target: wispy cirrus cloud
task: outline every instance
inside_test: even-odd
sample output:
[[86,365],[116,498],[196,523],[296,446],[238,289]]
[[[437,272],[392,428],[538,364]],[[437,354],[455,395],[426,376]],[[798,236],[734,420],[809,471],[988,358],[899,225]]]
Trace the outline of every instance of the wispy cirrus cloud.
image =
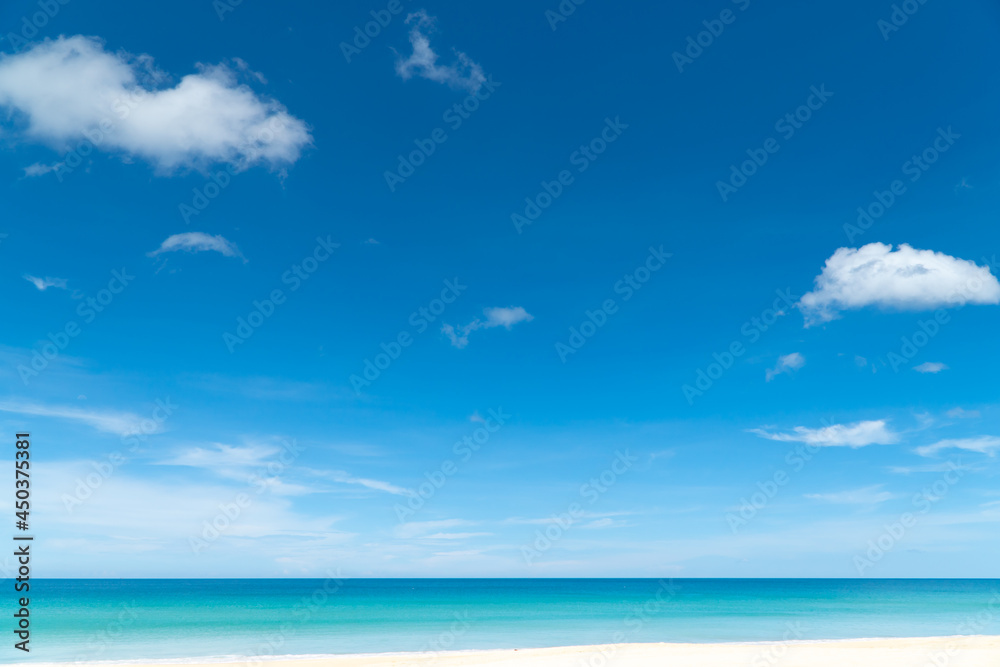
[[[300,476],[331,481],[338,484],[355,485],[376,491],[405,496],[413,495],[411,491],[388,482],[357,476],[341,470],[321,469],[298,466],[292,468],[291,463],[304,448],[293,440],[281,439],[279,444],[254,442],[243,445],[230,445],[222,443],[213,443],[209,446],[197,446],[184,449],[157,463],[161,465],[186,466],[210,470],[223,477],[234,479],[245,479],[250,471],[261,470],[260,477],[275,477],[295,470]],[[321,492],[328,489],[299,485],[291,485],[290,490],[297,493],[312,492]]]
[[26,274],[22,277],[33,284],[38,290],[43,291],[51,287],[62,289],[67,289],[67,279],[52,277],[38,277]]
[[879,484],[856,489],[831,493],[804,494],[805,498],[836,504],[876,505],[897,497],[897,495],[883,490],[884,485]]
[[444,324],[441,331],[447,336],[453,346],[461,349],[467,346],[469,333],[477,330],[493,328],[501,326],[509,330],[517,323],[530,321],[535,318],[522,307],[496,307],[483,309],[487,320],[483,321],[477,318],[468,324],[456,327],[449,324]]
[[242,258],[245,264],[247,260],[236,245],[232,242],[220,235],[213,236],[202,232],[187,232],[172,235],[165,239],[157,249],[146,254],[151,257],[155,257],[161,254],[170,252],[183,251],[191,253],[204,252],[217,252],[227,257]]
[[[476,525],[476,522],[460,519],[446,519],[444,520],[439,520],[412,522],[408,522],[397,525],[394,529],[394,535],[398,538],[403,539],[426,538],[432,534],[440,536],[448,533],[443,533],[442,530],[452,528]],[[442,539],[438,537],[434,539]]]
[[[7,401],[0,401],[0,411],[5,412],[38,417],[46,417],[79,422],[103,432],[121,435],[132,433],[145,421],[151,422],[154,420],[146,420],[135,414],[126,412],[104,411],[91,410],[67,406],[57,406]],[[149,427],[142,431],[150,434]]]
[[800,426],[795,427],[789,432],[775,432],[764,429],[750,429],[749,432],[770,440],[785,442],[798,442],[818,446],[843,446],[855,448],[876,444],[894,444],[899,442],[899,435],[888,428],[886,420],[872,420],[846,424],[837,424],[816,428]]
[[358,477],[344,471],[336,470],[329,470],[327,471],[313,471],[314,473],[338,483],[362,486],[362,487],[395,495],[408,496],[415,495],[410,490],[388,482],[368,478]]
[[916,448],[916,452],[922,456],[933,456],[944,450],[956,449],[985,454],[993,457],[1000,449],[1000,437],[992,436],[980,436],[971,438],[945,439],[933,444]]
[[478,91],[486,79],[481,66],[470,59],[465,53],[455,50],[456,62],[450,65],[438,65],[438,54],[431,48],[428,32],[434,28],[435,19],[431,17],[422,9],[407,16],[406,23],[411,26],[409,39],[413,52],[406,58],[397,53],[396,72],[405,81],[416,75],[429,80],[448,85],[453,88],[467,90],[471,93]]
[[921,250],[902,243],[895,251],[891,245],[872,243],[859,248],[839,248],[826,262],[820,275],[815,278],[815,289],[802,297],[798,305],[804,316],[806,327],[839,318],[841,312],[872,306],[894,310],[924,310],[959,306],[966,304],[1000,304],[1000,284],[987,267],[980,267],[973,262],[930,250]]
[[159,461],[159,465],[181,466],[212,469],[229,468],[240,468],[261,466],[281,451],[281,447],[256,443],[247,445],[229,445],[222,443],[213,443],[207,447],[197,446],[184,449],[170,457]]

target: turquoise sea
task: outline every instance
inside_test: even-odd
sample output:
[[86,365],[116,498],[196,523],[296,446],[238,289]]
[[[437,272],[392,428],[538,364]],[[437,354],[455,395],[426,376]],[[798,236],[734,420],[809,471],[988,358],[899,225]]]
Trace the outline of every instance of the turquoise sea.
[[253,662],[271,656],[536,647],[624,642],[718,642],[954,635],[961,634],[1000,635],[1000,580],[603,579],[330,579],[116,580],[32,580],[30,598],[32,629],[30,655],[13,649],[12,619],[1,651],[3,663],[215,658]]

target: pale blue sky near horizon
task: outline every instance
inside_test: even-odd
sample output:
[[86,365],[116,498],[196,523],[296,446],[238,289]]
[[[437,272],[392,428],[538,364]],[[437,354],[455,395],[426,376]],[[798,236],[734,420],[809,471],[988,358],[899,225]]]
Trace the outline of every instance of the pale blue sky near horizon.
[[[997,78],[1000,8],[988,2],[868,3],[810,6],[741,0],[677,4],[513,3],[456,7],[403,0],[312,5],[198,0],[151,6],[13,0],[0,9],[0,165],[7,183],[0,249],[8,306],[0,340],[0,431],[30,430],[38,577],[321,576],[337,568],[346,576],[998,577],[1000,407],[994,339],[1000,301]],[[13,511],[13,491],[0,491],[0,509]]]

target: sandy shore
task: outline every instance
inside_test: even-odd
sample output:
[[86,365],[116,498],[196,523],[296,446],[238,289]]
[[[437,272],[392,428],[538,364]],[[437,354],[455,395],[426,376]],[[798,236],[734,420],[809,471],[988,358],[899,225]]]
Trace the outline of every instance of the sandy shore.
[[[1000,637],[946,637],[927,638],[878,639],[760,644],[628,644],[536,649],[468,651],[415,654],[397,654],[270,660],[260,663],[267,667],[462,667],[480,666],[503,667],[692,667],[884,667],[1000,667]],[[219,667],[215,664],[186,665],[186,667]]]

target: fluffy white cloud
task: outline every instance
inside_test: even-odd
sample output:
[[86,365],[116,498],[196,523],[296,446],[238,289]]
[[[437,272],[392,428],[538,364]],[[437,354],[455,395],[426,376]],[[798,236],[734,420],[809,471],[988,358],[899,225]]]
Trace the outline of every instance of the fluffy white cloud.
[[262,98],[238,81],[238,72],[225,65],[200,66],[200,72],[182,77],[175,87],[162,87],[166,76],[154,68],[150,57],[107,52],[99,39],[77,35],[45,41],[17,54],[0,56],[0,105],[8,110],[27,137],[68,151],[85,140],[99,149],[143,158],[165,172],[180,167],[202,168],[214,163],[228,163],[241,170],[256,164],[278,167],[295,162],[312,139],[304,122],[288,114],[279,102]]
[[804,314],[806,327],[838,318],[840,311],[872,306],[903,310],[921,310],[972,304],[1000,304],[1000,284],[987,267],[981,267],[972,262],[929,250],[918,250],[904,243],[894,251],[890,245],[872,243],[859,248],[839,248],[826,262],[821,274],[815,278],[815,290],[804,295],[798,305]]
[[25,274],[23,277],[34,285],[38,290],[43,291],[50,287],[65,289],[67,288],[67,279],[62,278],[46,277],[42,278]]
[[805,365],[805,357],[799,353],[795,352],[780,357],[775,367],[766,371],[766,381],[769,381],[780,374],[790,374],[794,371],[799,369]]
[[958,439],[948,439],[942,440],[934,444],[917,448],[916,452],[922,456],[932,456],[943,450],[950,449],[958,449],[986,454],[992,457],[1000,448],[1000,437],[990,436],[979,436],[981,437]]
[[406,23],[412,26],[408,37],[414,52],[408,57],[397,56],[396,73],[405,80],[410,79],[414,74],[433,81],[446,84],[454,88],[467,90],[472,93],[476,92],[486,80],[481,67],[462,52],[455,51],[457,63],[445,66],[437,64],[438,56],[431,47],[429,39],[424,30],[432,28],[435,20],[428,16],[424,10],[407,15]]
[[759,429],[751,429],[750,432],[771,440],[786,442],[800,442],[817,446],[844,446],[856,448],[874,444],[893,444],[899,441],[899,436],[888,428],[885,420],[873,420],[847,424],[836,424],[815,429],[799,426],[793,428],[791,432],[780,433]]
[[235,244],[220,235],[214,236],[200,232],[190,232],[172,235],[163,241],[158,249],[147,253],[151,258],[166,252],[182,251],[192,252],[213,251],[218,252],[227,257],[239,257],[246,261],[239,249]]
[[949,367],[943,363],[937,362],[925,362],[914,367],[914,370],[921,373],[930,373],[934,374],[947,369]]
[[509,331],[516,323],[530,321],[535,318],[522,307],[499,307],[487,308],[483,311],[486,316],[486,321],[476,319],[466,325],[455,326],[448,324],[443,324],[442,331],[450,340],[453,346],[463,349],[468,343],[468,334],[478,329],[487,329],[502,326]]

